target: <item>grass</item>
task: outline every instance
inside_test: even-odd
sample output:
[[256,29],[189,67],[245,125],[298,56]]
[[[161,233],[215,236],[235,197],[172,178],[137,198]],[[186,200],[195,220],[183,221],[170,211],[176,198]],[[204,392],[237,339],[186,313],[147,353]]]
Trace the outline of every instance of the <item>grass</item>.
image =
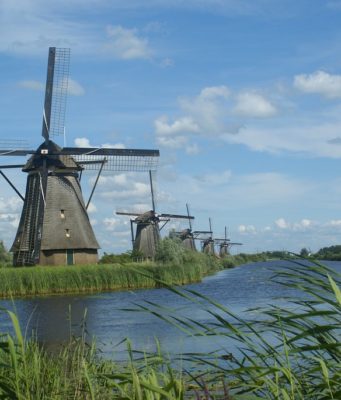
[[64,266],[54,267],[43,266],[14,268],[0,268],[0,298],[23,296],[74,293],[87,293],[116,290],[159,287],[162,280],[168,284],[176,284],[181,285],[199,281],[206,275],[220,269],[220,265],[209,257],[189,260],[181,264],[147,262],[143,263],[115,264],[106,264],[68,267]]

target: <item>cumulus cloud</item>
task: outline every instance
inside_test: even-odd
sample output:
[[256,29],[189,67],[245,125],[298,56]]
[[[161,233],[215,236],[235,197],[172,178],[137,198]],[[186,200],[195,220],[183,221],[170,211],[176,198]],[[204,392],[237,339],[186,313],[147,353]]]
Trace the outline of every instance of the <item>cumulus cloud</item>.
[[160,146],[172,148],[180,148],[184,147],[187,154],[196,154],[198,147],[190,142],[190,135],[212,136],[224,133],[225,129],[224,119],[226,114],[226,101],[230,95],[230,90],[225,86],[213,86],[202,89],[198,96],[191,98],[183,97],[179,98],[179,105],[183,115],[171,121],[167,115],[160,116],[154,122],[156,141]]
[[176,134],[180,132],[199,132],[199,127],[195,121],[190,117],[184,117],[174,121],[173,123],[168,123],[168,116],[161,116],[154,121],[155,131],[157,136],[170,136]]
[[322,71],[317,71],[311,74],[306,74],[296,75],[294,78],[294,86],[298,89],[304,92],[309,93],[314,93],[319,94],[328,98],[341,98],[341,75],[332,75],[326,72]]
[[74,142],[76,147],[84,147],[107,148],[124,149],[125,147],[125,145],[121,143],[112,144],[110,143],[106,143],[99,145],[95,145],[91,144],[89,139],[85,137],[78,137],[80,138],[75,138]]
[[309,219],[305,218],[297,222],[290,223],[288,222],[283,218],[278,218],[274,223],[276,227],[282,230],[303,231],[313,228],[315,225],[314,221],[313,221]]
[[281,229],[287,229],[291,226],[290,225],[284,218],[280,218],[276,220],[275,223],[276,226]]
[[237,103],[234,109],[234,112],[242,116],[249,117],[266,118],[275,115],[277,111],[274,105],[268,100],[263,96],[259,94],[251,92],[242,92],[237,97]]
[[113,55],[118,58],[127,60],[132,59],[140,59],[138,58],[146,59],[151,57],[152,52],[149,46],[148,40],[145,38],[139,37],[137,29],[128,29],[121,26],[120,25],[114,26],[109,25],[106,30],[109,41],[104,48],[108,51]]
[[239,225],[237,229],[239,233],[243,234],[247,233],[250,234],[256,234],[256,229],[254,225],[245,225],[241,224],[243,225]]
[[319,156],[337,158],[341,158],[341,146],[334,145],[340,143],[334,139],[339,137],[341,129],[341,121],[321,122],[321,120],[316,121],[313,117],[306,121],[302,121],[298,126],[297,121],[290,122],[286,121],[280,126],[276,124],[261,127],[253,126],[245,126],[239,130],[238,135],[223,135],[222,139],[230,143],[236,143],[243,144],[253,150],[274,153],[289,152],[300,153],[298,152]]

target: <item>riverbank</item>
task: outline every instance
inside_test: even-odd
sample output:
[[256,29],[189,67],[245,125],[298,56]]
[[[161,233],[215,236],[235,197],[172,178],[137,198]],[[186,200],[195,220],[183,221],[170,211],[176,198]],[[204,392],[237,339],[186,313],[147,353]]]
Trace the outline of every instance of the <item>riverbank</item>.
[[69,267],[63,266],[42,266],[14,268],[0,268],[0,298],[20,297],[25,296],[89,293],[120,290],[125,290],[161,287],[160,281],[170,284],[182,285],[201,281],[203,277],[216,272],[223,268],[221,264],[211,256],[199,257],[180,263],[168,263],[154,262],[115,264],[81,265]]

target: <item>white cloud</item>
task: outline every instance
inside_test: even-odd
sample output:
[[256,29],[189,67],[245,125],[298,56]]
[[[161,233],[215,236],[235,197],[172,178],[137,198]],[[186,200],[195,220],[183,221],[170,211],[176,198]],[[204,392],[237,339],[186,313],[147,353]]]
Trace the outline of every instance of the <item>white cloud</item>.
[[230,90],[225,86],[221,85],[223,86],[219,86],[207,87],[202,90],[199,96],[199,99],[204,100],[213,99],[221,97],[224,98],[228,98],[230,94]]
[[242,116],[249,117],[266,118],[275,115],[277,111],[274,105],[269,102],[265,97],[259,94],[252,92],[242,92],[237,97],[237,103],[234,109],[234,112]]
[[81,138],[76,138],[74,141],[76,147],[93,147],[90,144],[90,142],[88,138],[83,137]]
[[93,213],[97,212],[97,208],[91,201],[90,203],[87,210],[88,213]]
[[119,200],[128,199],[145,198],[146,196],[150,196],[150,187],[148,184],[140,182],[135,182],[131,184],[131,188],[125,189],[115,190],[109,190],[100,192],[100,196],[103,198],[110,199],[121,199]]
[[99,145],[95,145],[91,144],[89,139],[85,137],[81,137],[79,138],[75,138],[74,142],[76,147],[85,147],[103,148],[107,148],[124,149],[125,147],[125,145],[121,143],[112,144],[110,143],[106,143]]
[[278,218],[274,223],[276,227],[282,230],[301,231],[306,231],[307,229],[311,229],[316,225],[312,220],[308,219],[303,219],[298,222],[289,223],[283,218]]
[[188,138],[184,136],[165,137],[161,136],[156,136],[156,141],[159,146],[161,146],[173,149],[177,149],[182,148],[187,144],[188,140]]
[[80,96],[84,95],[85,91],[83,87],[77,82],[74,80],[70,78],[68,80],[68,94],[71,95],[76,96]]
[[296,75],[294,78],[294,86],[298,89],[304,92],[309,93],[315,93],[320,94],[328,98],[337,98],[341,97],[341,75],[332,75],[327,73],[323,71],[317,71],[311,74],[306,74]]
[[170,136],[177,133],[182,132],[199,132],[199,127],[191,117],[184,117],[174,121],[173,123],[168,123],[168,116],[161,116],[154,121],[155,131],[158,136]]
[[209,136],[223,134],[226,130],[223,120],[227,111],[225,102],[229,98],[230,92],[226,86],[213,86],[202,89],[198,96],[191,98],[183,97],[179,99],[179,106],[184,115],[177,118],[170,122],[169,117],[165,115],[159,117],[154,121],[156,140],[158,145],[171,148],[180,148],[184,147],[188,154],[195,154],[198,149],[196,145],[190,144],[186,147],[184,145],[188,143],[190,135],[194,135]]
[[276,220],[275,223],[276,226],[281,229],[287,229],[291,226],[290,225],[284,218],[280,218]]
[[332,220],[328,222],[327,225],[332,226],[334,226],[341,227],[341,220]]
[[195,143],[191,144],[186,147],[186,153],[189,155],[194,155],[199,153],[200,151],[199,146]]
[[327,122],[315,121],[313,117],[306,121],[301,121],[283,122],[280,127],[277,123],[271,126],[256,127],[248,126],[242,128],[237,135],[226,134],[221,137],[229,143],[236,143],[243,144],[256,151],[263,151],[273,153],[289,152],[310,154],[310,155],[335,158],[341,158],[341,146],[334,143],[340,135],[341,129],[341,121]]
[[248,233],[249,234],[256,234],[257,232],[257,231],[254,225],[242,225],[244,224],[240,225],[239,224],[238,229],[237,227],[239,233],[244,234]]
[[146,38],[142,38],[138,37],[136,29],[130,29],[124,28],[120,25],[116,26],[111,26],[111,25],[107,27],[107,34],[110,40],[105,47],[106,51],[108,51],[117,58],[126,60],[131,59],[137,59],[139,58],[146,59],[151,57],[152,53],[151,49],[149,47],[148,41]]
[[33,90],[40,91],[44,91],[45,89],[45,88],[44,84],[38,81],[32,80],[25,80],[18,82],[18,86],[23,88]]

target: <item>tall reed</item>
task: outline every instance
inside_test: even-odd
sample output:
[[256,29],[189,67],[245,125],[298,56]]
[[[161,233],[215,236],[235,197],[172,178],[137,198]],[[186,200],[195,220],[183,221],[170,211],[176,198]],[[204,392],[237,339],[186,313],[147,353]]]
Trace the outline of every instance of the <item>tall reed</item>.
[[208,257],[206,262],[191,260],[183,264],[157,263],[148,262],[142,263],[114,264],[110,265],[106,264],[81,266],[67,266],[52,267],[44,266],[13,268],[0,268],[0,297],[4,298],[14,296],[25,296],[50,294],[92,292],[126,289],[151,288],[161,286],[157,280],[180,285],[199,281],[206,275],[220,268],[217,263],[212,263]]
[[[139,310],[146,310],[169,322],[190,335],[215,337],[225,338],[229,344],[234,343],[232,353],[226,354],[226,350],[219,349],[213,354],[200,353],[184,355],[185,360],[194,364],[194,369],[191,376],[203,389],[211,384],[217,384],[221,379],[228,382],[229,389],[235,399],[248,394],[254,399],[312,400],[321,399],[341,399],[341,293],[340,289],[341,275],[330,268],[317,262],[292,261],[291,266],[287,267],[273,277],[276,282],[296,290],[297,297],[289,298],[287,306],[273,305],[252,311],[258,315],[257,320],[249,320],[233,313],[225,306],[192,290],[169,287],[170,290],[190,302],[196,303],[198,307],[206,311],[209,322],[201,323],[190,318],[167,313],[165,309],[156,305],[138,305]],[[212,391],[209,398],[215,398],[216,393]]]
[[127,350],[130,360],[125,364],[119,364],[111,361],[98,358],[94,345],[87,345],[83,336],[78,339],[73,339],[57,353],[49,354],[33,340],[25,341],[22,335],[18,320],[12,312],[8,312],[12,320],[15,335],[0,334],[0,398],[14,400],[39,400],[48,399],[59,400],[72,399],[76,400],[115,399],[151,399],[175,399],[180,400],[184,398],[184,385],[181,371],[177,372],[171,368],[169,360],[159,351],[152,356],[145,356],[136,360],[128,341]]

